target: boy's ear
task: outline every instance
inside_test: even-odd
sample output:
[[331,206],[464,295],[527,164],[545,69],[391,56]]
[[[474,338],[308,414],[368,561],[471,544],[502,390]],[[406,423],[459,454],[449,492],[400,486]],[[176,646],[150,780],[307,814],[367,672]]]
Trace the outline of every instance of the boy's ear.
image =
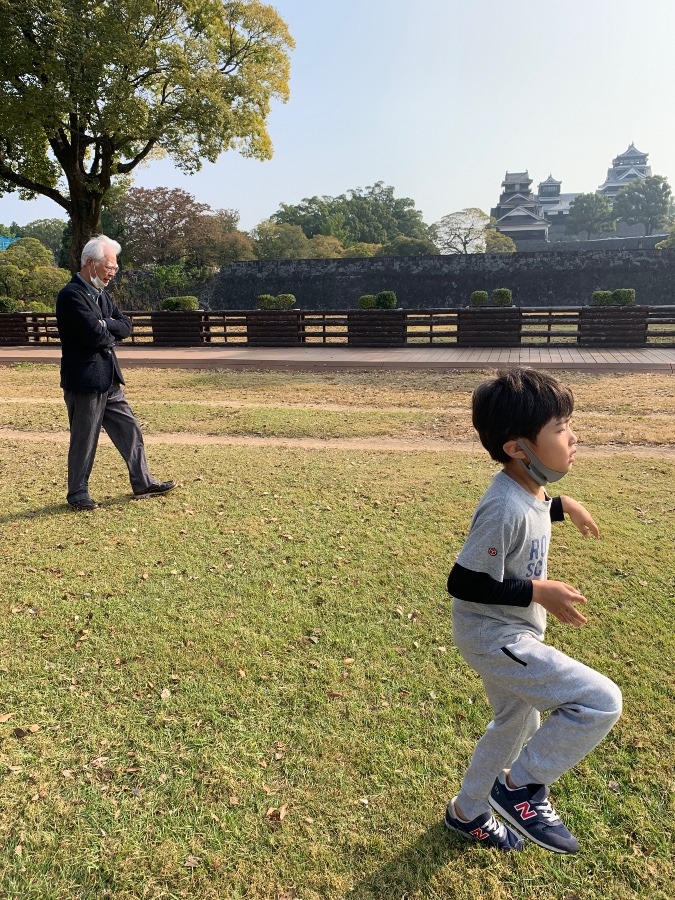
[[516,439],[511,439],[504,443],[503,448],[504,451],[510,458],[530,461],[525,451],[521,449]]

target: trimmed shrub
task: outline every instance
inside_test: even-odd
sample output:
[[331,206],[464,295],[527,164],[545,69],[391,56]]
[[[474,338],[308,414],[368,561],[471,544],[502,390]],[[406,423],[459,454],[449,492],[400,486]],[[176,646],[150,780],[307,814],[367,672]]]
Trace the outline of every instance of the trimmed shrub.
[[199,307],[199,302],[197,296],[179,296],[175,297],[168,297],[163,300],[161,306],[162,310],[169,311],[197,311]]
[[258,307],[261,309],[276,309],[276,296],[269,294],[262,294],[257,297]]
[[397,298],[394,291],[380,291],[376,296],[376,308],[381,309],[393,309],[397,308]]
[[634,289],[623,288],[614,290],[611,295],[612,299],[612,304],[617,305],[628,305],[635,302],[636,293]]
[[44,313],[54,313],[54,308],[46,304],[36,300],[25,303],[25,309],[27,312]]
[[358,303],[358,308],[364,310],[375,309],[377,302],[377,296],[370,294],[360,296]]
[[288,309],[294,306],[296,302],[295,296],[291,294],[281,294],[277,295],[265,294],[261,294],[257,298],[259,308],[265,310],[279,310]]
[[492,304],[495,306],[499,306],[503,307],[512,305],[512,293],[510,289],[504,288],[497,288],[492,291]]
[[17,300],[11,297],[4,295],[0,295],[0,313],[13,313],[17,311],[19,305]]
[[480,291],[473,291],[470,296],[470,305],[473,307],[480,307],[488,305],[489,295],[487,291],[478,290]]
[[612,305],[612,292],[604,290],[595,290],[591,296],[591,306],[607,306]]
[[288,309],[294,307],[296,304],[296,298],[293,294],[287,293],[277,295],[276,299],[278,304],[277,308],[282,309]]

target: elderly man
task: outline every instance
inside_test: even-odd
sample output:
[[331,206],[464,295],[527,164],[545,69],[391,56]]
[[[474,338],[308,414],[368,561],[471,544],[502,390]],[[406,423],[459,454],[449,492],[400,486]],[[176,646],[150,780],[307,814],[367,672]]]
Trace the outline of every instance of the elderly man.
[[164,494],[175,487],[175,481],[158,482],[149,475],[141,429],[126,400],[121,386],[124,381],[114,349],[116,342],[130,336],[131,320],[116,307],[106,289],[118,270],[117,257],[121,249],[119,243],[99,234],[87,243],[82,252],[80,270],[58,294],[56,305],[57,324],[62,348],[61,381],[70,424],[70,444],[68,456],[68,504],[76,511],[93,511],[99,507],[89,494],[88,484],[97,448],[100,429],[104,427],[111,440],[126,462],[134,497],[141,498]]

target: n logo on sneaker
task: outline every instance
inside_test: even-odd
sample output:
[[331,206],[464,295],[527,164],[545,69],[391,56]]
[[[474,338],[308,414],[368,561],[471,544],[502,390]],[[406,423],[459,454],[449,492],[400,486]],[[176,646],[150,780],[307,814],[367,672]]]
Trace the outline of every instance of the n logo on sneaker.
[[524,801],[524,802],[516,804],[514,808],[519,814],[521,819],[524,821],[537,816],[536,810],[533,810],[528,801]]
[[479,840],[484,840],[489,837],[489,833],[484,831],[482,828],[478,827],[469,833],[475,837]]

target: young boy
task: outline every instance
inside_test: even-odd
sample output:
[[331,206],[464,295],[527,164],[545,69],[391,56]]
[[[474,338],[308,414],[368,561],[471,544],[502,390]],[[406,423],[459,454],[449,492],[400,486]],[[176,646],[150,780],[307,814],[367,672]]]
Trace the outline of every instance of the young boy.
[[[502,850],[522,850],[525,845],[519,834],[493,817],[490,806],[527,838],[555,853],[573,853],[580,844],[564,825],[548,800],[549,786],[584,757],[605,737],[621,714],[621,692],[611,680],[544,643],[547,611],[566,624],[581,628],[587,621],[575,605],[588,602],[572,585],[547,579],[547,558],[552,521],[563,520],[565,513],[584,536],[600,534],[587,509],[567,495],[550,499],[543,486],[564,477],[576,458],[577,440],[569,425],[574,403],[571,391],[550,375],[530,369],[514,369],[480,385],[473,394],[473,424],[490,456],[503,465],[477,506],[467,539],[447,580],[452,597],[453,637],[463,658],[482,678],[494,716],[476,747],[457,796],[448,803],[444,823],[450,829]],[[541,725],[540,713],[549,713]]]

